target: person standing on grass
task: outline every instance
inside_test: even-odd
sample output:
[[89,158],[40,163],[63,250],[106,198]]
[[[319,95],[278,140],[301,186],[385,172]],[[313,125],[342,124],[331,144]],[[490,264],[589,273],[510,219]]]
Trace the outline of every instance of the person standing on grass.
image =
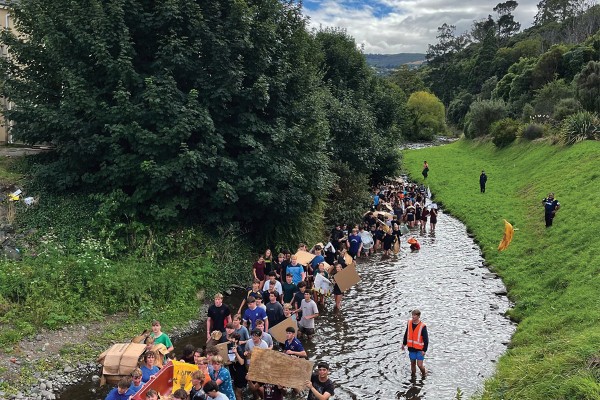
[[425,180],[428,176],[429,168],[427,161],[424,161],[423,167],[422,174]]
[[482,170],[479,180],[480,185],[480,189],[481,193],[485,193],[486,188],[487,176],[484,170]]
[[412,311],[412,318],[408,322],[403,339],[402,350],[408,347],[410,361],[411,363],[411,374],[416,375],[416,366],[418,366],[423,376],[426,376],[426,370],[423,364],[425,354],[428,349],[429,342],[428,337],[427,327],[420,319],[421,312],[417,309]]
[[557,211],[560,209],[560,204],[554,197],[554,193],[550,192],[547,197],[542,200],[543,205],[545,210],[545,219],[546,227],[552,226],[553,220]]

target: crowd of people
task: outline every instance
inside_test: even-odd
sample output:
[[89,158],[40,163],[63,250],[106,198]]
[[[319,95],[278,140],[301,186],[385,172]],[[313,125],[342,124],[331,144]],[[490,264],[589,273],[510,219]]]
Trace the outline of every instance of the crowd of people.
[[[293,357],[309,358],[302,341],[311,339],[315,333],[315,321],[327,298],[333,295],[335,309],[341,309],[343,293],[335,281],[335,276],[358,257],[368,257],[378,252],[388,255],[399,250],[400,237],[411,229],[425,231],[429,220],[429,230],[434,232],[437,221],[437,209],[424,207],[428,189],[421,185],[396,182],[373,188],[372,206],[359,224],[351,225],[339,223],[332,229],[327,244],[318,243],[311,248],[301,242],[295,252],[285,249],[275,255],[270,249],[259,255],[251,268],[253,281],[240,305],[233,313],[220,294],[215,294],[213,303],[208,309],[206,323],[206,346],[199,349],[187,344],[180,360],[199,366],[193,374],[191,391],[177,390],[170,397],[174,400],[242,400],[247,392],[255,399],[280,400],[291,390],[280,386],[248,380],[247,375],[254,348],[273,349]],[[107,395],[106,400],[123,400],[131,398],[145,384],[155,377],[163,363],[173,356],[173,344],[167,335],[162,332],[159,321],[152,321],[152,332],[146,340],[147,348],[139,369],[134,370],[129,378],[125,378]],[[420,313],[416,309],[404,335],[404,345],[408,345],[413,373],[417,365],[424,375],[423,357],[427,347],[428,339],[426,327],[419,319]],[[321,360],[309,381],[305,382],[308,400],[326,400],[334,395],[334,385],[329,376],[329,365]],[[279,344],[270,333],[270,329],[286,319],[292,319],[297,327],[286,327],[286,340]],[[313,284],[319,275],[332,283],[332,291],[325,291]],[[224,360],[215,346],[227,342],[228,358]],[[299,264],[298,255],[302,252],[311,253],[311,262]],[[421,244],[412,236],[408,240],[411,250],[418,250]],[[148,390],[146,398],[152,400],[159,398],[155,390]]]

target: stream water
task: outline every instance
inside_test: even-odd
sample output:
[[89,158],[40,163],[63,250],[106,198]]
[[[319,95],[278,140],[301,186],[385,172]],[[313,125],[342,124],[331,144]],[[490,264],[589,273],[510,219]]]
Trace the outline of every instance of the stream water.
[[[327,360],[331,367],[331,378],[335,383],[336,399],[417,399],[442,400],[455,398],[458,387],[466,398],[481,390],[484,380],[492,375],[497,359],[503,354],[515,327],[504,315],[511,302],[504,296],[495,294],[504,291],[503,283],[485,267],[478,247],[467,234],[465,226],[457,220],[440,210],[435,233],[415,231],[411,232],[421,243],[421,251],[409,252],[404,236],[400,255],[384,258],[380,254],[359,261],[357,268],[362,281],[347,292],[342,304],[342,310],[333,310],[331,298],[317,321],[317,334],[305,347],[311,360]],[[430,344],[424,363],[429,373],[425,378],[411,378],[408,354],[399,349],[410,311],[418,307],[429,330]],[[104,399],[107,389],[98,389],[89,376],[82,384],[73,385],[61,394],[61,398],[72,400]],[[176,350],[189,343],[199,346],[204,343],[205,332],[175,342]],[[241,292],[225,300],[235,310],[241,300]]]

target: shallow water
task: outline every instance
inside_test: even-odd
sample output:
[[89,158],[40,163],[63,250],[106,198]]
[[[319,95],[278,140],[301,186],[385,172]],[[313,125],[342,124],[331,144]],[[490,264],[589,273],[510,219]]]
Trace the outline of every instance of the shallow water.
[[[327,360],[331,367],[331,377],[336,385],[336,399],[428,399],[432,400],[453,399],[459,387],[467,398],[482,388],[483,381],[493,373],[496,360],[502,355],[514,330],[514,325],[503,316],[510,304],[506,297],[493,294],[505,288],[500,279],[493,278],[485,267],[478,247],[468,235],[463,224],[440,210],[435,233],[420,233],[418,229],[411,232],[421,242],[421,251],[410,253],[404,236],[400,255],[384,258],[379,253],[369,259],[359,260],[357,269],[363,280],[347,292],[340,311],[334,311],[330,298],[317,321],[317,332],[312,343],[304,343],[311,360]],[[410,311],[418,307],[429,330],[430,343],[424,364],[430,373],[424,378],[411,379],[408,354],[399,349]],[[60,398],[76,400],[103,399],[108,390],[97,388],[88,377],[83,384],[71,386]],[[197,346],[203,345],[204,331],[175,343],[176,351],[189,342]],[[238,309],[240,293],[225,300],[233,309]]]

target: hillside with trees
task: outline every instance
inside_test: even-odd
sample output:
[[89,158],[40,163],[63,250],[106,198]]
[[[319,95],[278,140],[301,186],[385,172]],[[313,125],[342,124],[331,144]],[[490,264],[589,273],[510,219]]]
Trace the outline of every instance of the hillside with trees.
[[463,132],[468,139],[491,134],[501,146],[510,143],[518,136],[531,139],[547,136],[554,136],[568,143],[597,137],[599,128],[600,92],[600,5],[590,5],[580,0],[540,0],[533,27],[519,33],[520,25],[514,19],[513,12],[518,6],[517,1],[509,0],[496,6],[488,17],[474,22],[470,32],[457,35],[455,26],[444,24],[438,28],[437,43],[429,45],[427,56],[428,62],[417,75],[446,106],[448,123]]

